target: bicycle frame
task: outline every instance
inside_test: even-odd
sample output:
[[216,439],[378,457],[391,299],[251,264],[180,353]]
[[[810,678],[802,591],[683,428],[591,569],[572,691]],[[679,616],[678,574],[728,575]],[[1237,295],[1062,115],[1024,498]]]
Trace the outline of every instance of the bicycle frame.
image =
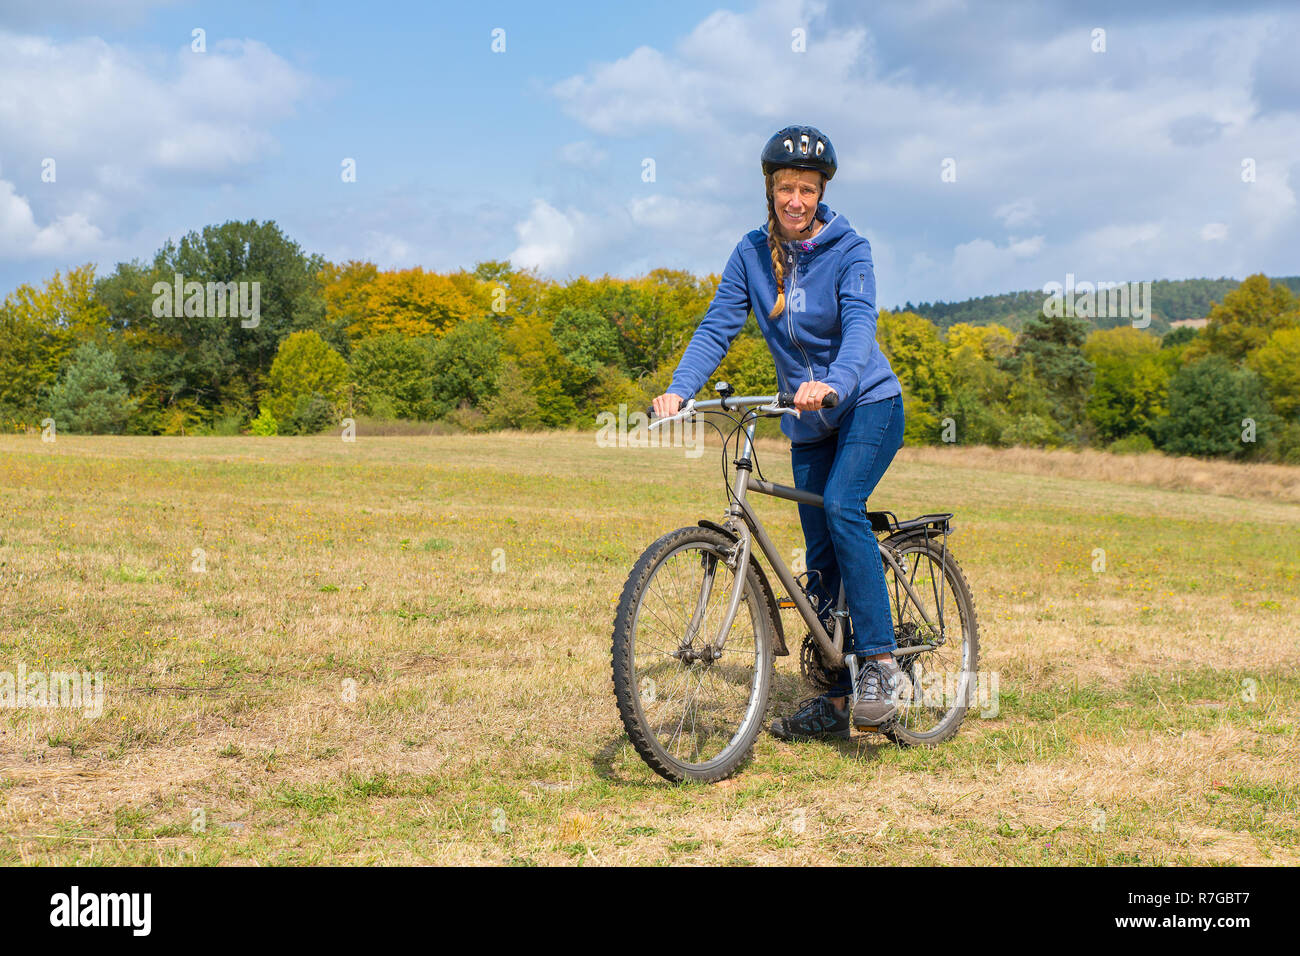
[[[727,610],[712,643],[713,654],[721,654],[744,592],[752,543],[756,541],[808,627],[821,652],[824,662],[831,667],[848,667],[856,689],[857,656],[843,653],[845,606],[844,586],[841,580],[835,614],[834,635],[829,634],[747,500],[747,494],[750,489],[762,494],[824,508],[823,496],[752,477],[753,434],[757,423],[756,419],[744,427],[745,439],[741,455],[734,463],[737,470],[733,486],[734,504],[729,502],[721,528],[735,538],[737,543],[725,560],[736,573]],[[877,546],[883,561],[890,565],[914,606],[928,625],[934,627],[935,623],[893,553],[877,540]],[[712,589],[715,566],[707,569],[696,608],[688,633],[697,633]],[[761,396],[708,401],[692,405],[693,411],[763,404],[772,401]],[[933,649],[936,645],[927,643],[893,650],[896,658]]]

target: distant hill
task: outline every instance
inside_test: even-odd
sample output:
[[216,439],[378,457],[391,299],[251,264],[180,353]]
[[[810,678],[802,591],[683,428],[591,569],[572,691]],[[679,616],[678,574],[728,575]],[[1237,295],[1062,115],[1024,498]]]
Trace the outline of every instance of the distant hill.
[[[977,325],[999,323],[1018,331],[1028,319],[1040,311],[1047,296],[1039,289],[992,295],[953,302],[924,302],[919,304],[907,303],[891,311],[913,311],[925,317],[944,330],[959,322]],[[1170,321],[1205,318],[1208,314],[1212,303],[1221,301],[1225,295],[1240,286],[1240,280],[1225,278],[1213,279],[1200,278],[1181,280],[1157,280],[1152,282],[1152,330],[1161,333],[1168,330]],[[1271,279],[1286,285],[1294,292],[1300,293],[1300,276]],[[1127,323],[1125,319],[1101,318],[1093,321],[1101,329]]]

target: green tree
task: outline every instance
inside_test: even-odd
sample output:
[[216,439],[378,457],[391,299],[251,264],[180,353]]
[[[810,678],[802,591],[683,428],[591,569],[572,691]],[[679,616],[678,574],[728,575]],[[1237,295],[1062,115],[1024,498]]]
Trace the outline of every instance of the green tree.
[[502,350],[501,339],[493,323],[487,319],[473,319],[461,323],[431,344],[429,354],[429,378],[428,383],[432,413],[436,417],[441,417],[451,410],[463,406],[478,407],[495,391]]
[[350,366],[358,389],[358,404],[366,414],[377,414],[381,409],[401,419],[433,418],[428,351],[417,341],[396,332],[387,332],[360,340],[353,346]]
[[296,434],[306,435],[319,433],[334,424],[338,418],[334,404],[321,392],[315,391],[309,394],[297,395],[291,417],[291,423]]
[[911,312],[894,313],[883,309],[878,316],[877,338],[895,373],[916,399],[934,408],[940,408],[951,394],[951,367],[947,348],[935,326],[923,317]]
[[941,439],[949,434],[960,444],[1002,445],[1002,435],[1014,420],[1006,407],[1014,377],[1000,366],[1014,354],[1015,334],[1003,325],[973,325],[958,322],[948,329],[944,337],[951,377],[951,396],[941,410],[942,418],[952,418],[955,427],[950,434],[940,421],[939,435]]
[[1093,367],[1084,354],[1082,346],[1090,330],[1089,323],[1069,316],[1048,316],[1040,314],[1027,321],[1017,341],[1015,354],[1006,364],[1009,370],[1018,375],[1026,362],[1031,359],[1036,378],[1046,389],[1050,404],[1045,416],[1058,425],[1063,440],[1078,444],[1084,441],[1087,421],[1085,409],[1088,393],[1093,381]]
[[[640,309],[634,312],[614,302],[609,313],[611,320],[620,330],[628,369],[634,374],[660,369],[668,358],[687,343],[711,303],[721,279],[720,273],[698,278],[687,270],[654,269],[645,277],[632,283],[642,294]],[[762,338],[756,324],[742,329],[741,335]]]
[[489,426],[498,429],[535,429],[543,425],[543,417],[532,387],[522,369],[512,361],[508,360],[502,363],[497,376],[495,393],[485,401],[484,410]]
[[603,365],[622,366],[622,357],[618,332],[600,312],[595,309],[568,307],[559,312],[553,323],[551,333],[560,352],[574,365],[586,371],[595,379]]
[[280,423],[292,420],[299,399],[319,392],[337,410],[344,403],[349,379],[349,369],[342,357],[328,345],[313,331],[300,331],[289,335],[282,343],[272,363],[268,379],[269,396],[265,406]]
[[1084,345],[1084,355],[1095,366],[1095,378],[1086,403],[1087,414],[1099,437],[1107,443],[1138,433],[1153,439],[1155,422],[1163,416],[1168,383],[1175,369],[1176,354],[1167,348],[1162,350],[1160,340],[1147,332],[1126,325],[1109,329],[1094,331]]
[[904,442],[934,444],[940,440],[939,414],[948,404],[952,396],[952,370],[948,350],[937,329],[931,322],[912,312],[895,313],[883,310],[878,314],[877,337],[880,346],[903,387],[905,430]]
[[[175,408],[193,407],[203,418],[223,417],[235,412],[251,417],[282,339],[295,331],[312,330],[338,348],[346,348],[346,338],[337,325],[327,322],[321,286],[322,258],[307,255],[272,222],[246,221],[209,226],[163,245],[151,263],[123,263],[97,283],[96,294],[108,309],[110,326],[123,331],[123,368],[129,387],[141,400],[142,429],[160,432]],[[204,287],[198,299],[182,289],[181,302],[174,301],[175,276]],[[244,318],[227,293],[238,303],[241,282],[247,310],[257,314]],[[207,283],[213,283],[210,302]]]
[[1061,424],[1055,413],[1056,401],[1051,391],[1039,376],[1033,354],[1021,356],[1019,363],[1019,371],[1009,390],[1007,404],[1008,422],[1000,438],[1002,444],[1041,447],[1053,447],[1062,443],[1063,435]]
[[532,392],[543,425],[550,427],[567,427],[584,423],[585,416],[582,408],[593,380],[587,369],[576,366],[563,355],[550,333],[550,324],[541,316],[524,314],[517,317],[505,333],[502,357],[516,365]]
[[57,428],[73,433],[112,434],[120,433],[134,408],[116,365],[115,357],[111,351],[87,341],[73,352],[72,360],[63,377],[52,390],[49,402],[50,416],[54,418]]
[[[1173,377],[1169,386],[1168,415],[1155,424],[1156,441],[1161,448],[1173,454],[1238,458],[1255,457],[1270,437],[1275,421],[1269,408],[1259,376],[1251,370],[1235,368],[1223,355],[1211,355],[1182,367]],[[1254,442],[1244,440],[1243,433],[1249,431],[1249,421],[1254,423]]]
[[520,270],[512,268],[508,261],[489,260],[478,264],[471,274],[482,286],[488,297],[491,318],[500,330],[510,327],[520,316],[537,316],[543,311],[545,302],[558,284],[541,278],[535,270]]
[[944,417],[951,417],[955,424],[955,441],[964,444],[983,444],[995,446],[1002,444],[1002,435],[1013,420],[1007,406],[1013,382],[1012,376],[998,368],[996,364],[976,355],[959,353],[953,361],[953,396],[943,410]]
[[1163,335],[1160,340],[1161,347],[1166,349],[1177,348],[1188,345],[1197,338],[1199,330],[1189,326],[1180,326]]

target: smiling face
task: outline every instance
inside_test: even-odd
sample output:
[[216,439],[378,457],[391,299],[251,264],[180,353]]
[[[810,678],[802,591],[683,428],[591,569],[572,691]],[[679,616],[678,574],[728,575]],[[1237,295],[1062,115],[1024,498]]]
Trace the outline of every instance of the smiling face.
[[815,170],[792,168],[776,169],[773,178],[773,202],[784,238],[790,238],[809,226],[815,216],[823,185],[823,174]]

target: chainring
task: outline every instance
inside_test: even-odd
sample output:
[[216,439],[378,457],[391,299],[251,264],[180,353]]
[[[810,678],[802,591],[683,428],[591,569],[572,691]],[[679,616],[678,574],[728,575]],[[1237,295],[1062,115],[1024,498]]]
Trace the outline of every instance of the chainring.
[[799,657],[801,674],[806,682],[815,689],[827,692],[835,687],[846,672],[846,668],[831,668],[825,665],[819,647],[811,634],[807,634],[802,643]]

